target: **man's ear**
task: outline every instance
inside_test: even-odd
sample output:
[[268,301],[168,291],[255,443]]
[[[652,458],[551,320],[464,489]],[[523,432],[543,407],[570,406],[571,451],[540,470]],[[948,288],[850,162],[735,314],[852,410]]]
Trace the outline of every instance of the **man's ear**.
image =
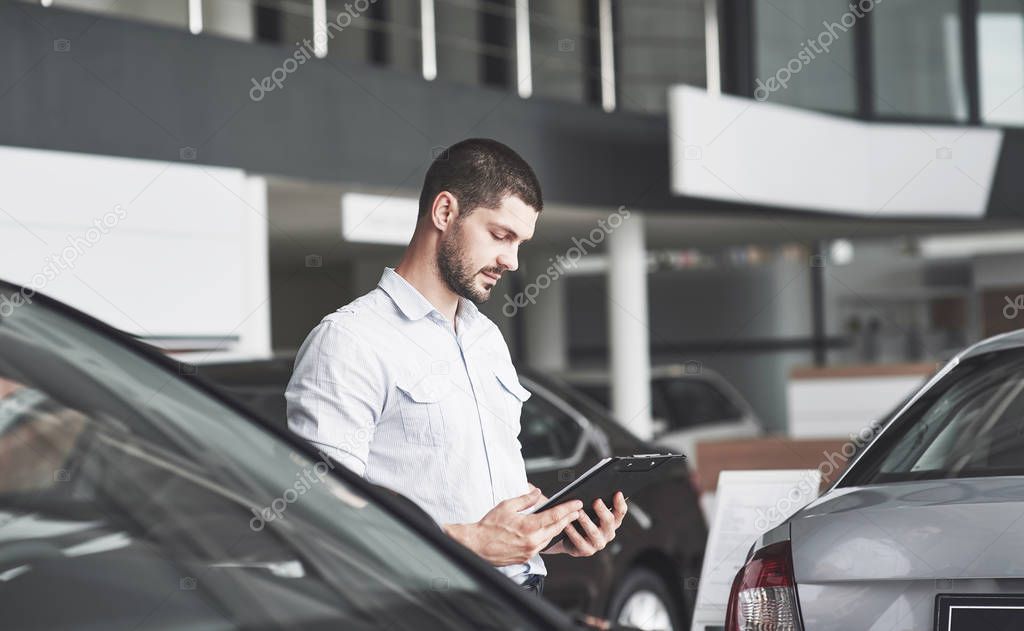
[[442,191],[435,197],[430,214],[430,219],[435,228],[443,232],[454,223],[458,217],[459,211],[457,199],[449,191]]

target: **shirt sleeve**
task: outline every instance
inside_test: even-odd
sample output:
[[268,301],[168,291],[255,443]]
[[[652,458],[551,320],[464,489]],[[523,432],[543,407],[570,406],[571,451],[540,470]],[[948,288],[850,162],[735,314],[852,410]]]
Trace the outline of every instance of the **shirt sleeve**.
[[370,441],[383,409],[386,390],[384,374],[374,355],[342,321],[327,320],[316,326],[307,337],[297,355],[293,374],[286,391],[288,425],[291,430],[312,443],[317,449],[362,477],[365,473]]

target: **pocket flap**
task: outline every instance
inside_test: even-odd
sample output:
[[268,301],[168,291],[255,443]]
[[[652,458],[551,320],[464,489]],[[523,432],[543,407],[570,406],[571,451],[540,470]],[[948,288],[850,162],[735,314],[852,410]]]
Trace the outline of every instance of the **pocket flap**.
[[531,393],[520,384],[514,368],[510,367],[497,369],[495,372],[497,379],[506,390],[515,396],[523,403],[530,398]]
[[403,380],[399,380],[396,384],[397,388],[403,392],[414,401],[421,403],[435,403],[444,398],[450,388],[451,382],[444,376],[429,376],[421,379],[408,378]]

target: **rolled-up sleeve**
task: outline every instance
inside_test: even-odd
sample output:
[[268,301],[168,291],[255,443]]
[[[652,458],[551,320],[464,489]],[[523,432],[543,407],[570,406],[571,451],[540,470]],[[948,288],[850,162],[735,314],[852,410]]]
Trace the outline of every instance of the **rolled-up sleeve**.
[[313,444],[317,449],[361,476],[365,474],[369,445],[382,412],[386,393],[385,380],[381,366],[372,353],[342,321],[325,320],[312,330],[298,352],[292,377],[286,389],[287,416],[290,429]]

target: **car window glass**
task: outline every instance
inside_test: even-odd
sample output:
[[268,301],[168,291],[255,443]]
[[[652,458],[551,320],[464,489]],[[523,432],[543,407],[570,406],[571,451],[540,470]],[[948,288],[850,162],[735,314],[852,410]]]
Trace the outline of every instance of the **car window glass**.
[[520,439],[524,459],[529,461],[543,459],[567,459],[575,453],[583,431],[582,426],[564,410],[546,398],[544,394],[534,391],[532,396],[523,404]]
[[572,384],[577,391],[585,395],[604,408],[611,409],[610,398],[610,387],[606,384],[582,383],[580,384]]
[[662,392],[668,407],[666,418],[669,426],[667,431],[676,431],[695,428],[705,424],[727,421],[740,418],[742,414],[732,402],[717,388],[705,380],[696,378],[663,378],[656,380],[656,388]]
[[875,466],[865,462],[864,468],[873,469],[866,482],[886,482],[915,479],[972,477],[994,475],[1024,475],[1024,354],[1013,352],[966,363],[955,369],[925,397],[915,404],[897,421],[892,434],[879,448]]
[[519,611],[388,512],[331,473],[333,461],[311,459],[193,385],[188,374],[179,375],[53,310],[31,303],[0,314],[0,578],[0,602],[5,628],[68,628],[88,622],[94,628],[260,628],[429,629],[532,628]]
[[[606,410],[611,410],[611,399],[610,388],[608,384],[574,384],[573,387],[580,392],[599,404]],[[652,381],[651,396],[651,413],[653,418],[658,419],[666,419],[671,412],[662,393]]]

